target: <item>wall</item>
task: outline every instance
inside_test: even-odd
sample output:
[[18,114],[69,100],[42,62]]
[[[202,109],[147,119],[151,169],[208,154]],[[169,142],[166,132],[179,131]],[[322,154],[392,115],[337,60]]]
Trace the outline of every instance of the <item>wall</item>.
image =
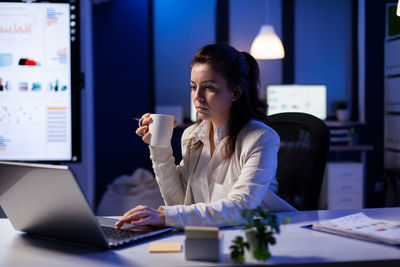
[[[277,34],[282,41],[282,31],[281,0],[252,0],[250,5],[249,1],[237,0],[231,0],[230,3],[230,44],[240,51],[244,51],[249,52],[251,44],[258,33],[262,24],[269,24],[273,25]],[[262,93],[264,93],[265,86],[269,84],[278,84],[282,82],[282,60],[257,60],[260,68],[260,76]]]
[[155,81],[155,105],[182,105],[184,108],[184,118],[190,118],[190,72],[189,65],[194,54],[198,49],[207,44],[215,43],[215,26],[216,0],[204,0],[200,1],[196,0],[154,0],[154,59]]
[[295,83],[302,84],[317,84],[319,83],[327,85],[327,103],[328,108],[327,112],[328,116],[335,116],[335,101],[342,99],[346,99],[351,103],[352,67],[351,63],[352,55],[352,36],[351,1],[345,0],[324,1],[316,0],[295,0]]
[[131,118],[140,116],[150,109],[149,35],[150,31],[148,22],[149,18],[149,1],[123,1],[119,0],[101,3],[93,6],[93,55],[95,79],[94,79],[95,155],[96,201],[98,201],[106,189],[107,185],[120,175],[125,174],[130,174],[139,167],[151,168],[148,147],[134,134],[138,123]]

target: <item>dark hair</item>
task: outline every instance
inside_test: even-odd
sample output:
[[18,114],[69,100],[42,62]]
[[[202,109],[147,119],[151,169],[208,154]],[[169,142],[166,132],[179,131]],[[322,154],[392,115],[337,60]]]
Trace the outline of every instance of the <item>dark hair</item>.
[[[225,158],[229,158],[233,154],[237,137],[241,129],[252,119],[257,119],[269,125],[266,113],[267,106],[266,102],[261,100],[258,95],[259,89],[259,68],[256,60],[248,52],[240,52],[228,45],[222,44],[212,44],[205,46],[196,52],[190,66],[191,69],[195,64],[206,64],[210,65],[212,69],[216,71],[226,79],[228,88],[237,94],[238,99],[232,103],[228,125],[228,139],[225,148]],[[194,150],[200,147],[200,144],[194,144],[191,148]]]

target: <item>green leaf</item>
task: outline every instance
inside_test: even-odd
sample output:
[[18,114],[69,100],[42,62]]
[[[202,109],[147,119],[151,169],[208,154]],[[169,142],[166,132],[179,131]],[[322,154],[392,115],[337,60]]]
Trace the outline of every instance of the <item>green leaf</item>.
[[286,224],[290,222],[291,220],[291,218],[287,217],[283,220],[282,224]]
[[259,247],[257,248],[256,248],[253,255],[255,259],[259,260],[260,261],[264,261],[270,258],[271,257],[271,253],[269,252],[268,248],[263,248]]
[[237,236],[233,241],[233,245],[230,246],[231,252],[231,259],[236,263],[240,263],[244,262],[245,257],[244,259],[245,248],[248,248],[249,246],[249,245],[246,241],[245,243],[243,237],[239,236]]

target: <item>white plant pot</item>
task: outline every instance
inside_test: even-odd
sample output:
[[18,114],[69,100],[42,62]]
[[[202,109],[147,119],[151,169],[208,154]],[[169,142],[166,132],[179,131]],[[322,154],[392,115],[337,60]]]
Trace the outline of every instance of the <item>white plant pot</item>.
[[245,234],[247,242],[249,243],[249,253],[251,258],[255,258],[253,256],[256,246],[257,248],[258,242],[258,241],[256,237],[254,232],[248,230]]
[[248,231],[245,232],[246,240],[249,244],[249,246],[248,253],[245,254],[246,262],[253,262],[251,263],[258,262],[262,262],[261,260],[255,259],[254,255],[254,251],[255,251],[258,245],[258,240],[254,232],[248,230]]
[[345,109],[347,110],[345,110],[340,109],[336,111],[336,114],[337,120],[343,122],[348,121],[350,116],[349,115],[349,110]]

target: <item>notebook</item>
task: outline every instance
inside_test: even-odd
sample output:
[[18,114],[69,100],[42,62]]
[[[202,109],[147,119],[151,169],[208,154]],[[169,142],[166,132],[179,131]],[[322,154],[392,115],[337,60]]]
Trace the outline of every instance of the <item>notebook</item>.
[[331,233],[339,234],[343,236],[351,237],[390,244],[393,245],[400,245],[400,222],[396,221],[391,221],[379,219],[374,219],[369,217],[362,212],[357,213],[329,220],[320,221],[312,225],[312,229],[318,230]]
[[92,211],[74,175],[68,166],[40,164],[17,162],[0,162],[0,205],[15,229],[27,233],[46,238],[109,249],[162,234],[174,229],[170,227],[134,227],[130,225],[124,225],[121,230],[115,230],[114,225],[116,219],[96,217]]

